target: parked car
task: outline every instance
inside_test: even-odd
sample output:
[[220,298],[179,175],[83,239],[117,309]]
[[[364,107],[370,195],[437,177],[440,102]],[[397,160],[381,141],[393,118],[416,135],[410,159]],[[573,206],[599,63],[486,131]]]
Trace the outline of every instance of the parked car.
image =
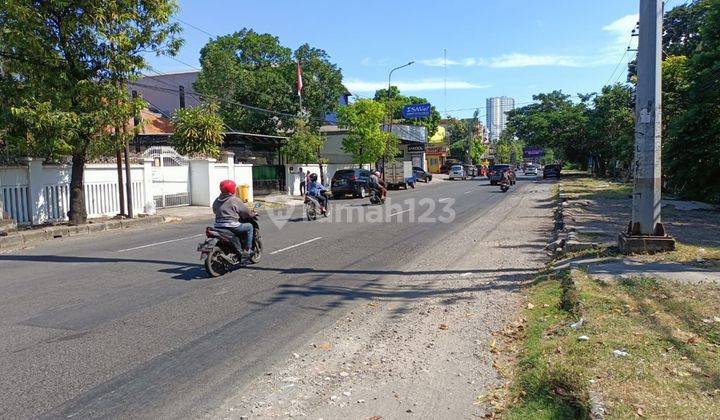
[[543,169],[543,179],[545,179],[553,177],[557,179],[560,179],[561,170],[560,165],[552,164],[548,164],[550,165],[545,165]]
[[469,164],[464,164],[463,166],[468,177],[474,177],[478,176],[479,172],[477,166]]
[[524,175],[529,176],[536,176],[538,175],[538,171],[537,167],[533,166],[528,166],[524,171]]
[[440,168],[440,173],[443,174],[449,174],[451,167],[460,163],[456,160],[447,160]]
[[334,198],[339,198],[343,196],[351,195],[355,197],[363,198],[367,196],[368,192],[368,181],[371,173],[369,170],[361,169],[342,169],[335,172],[331,181],[331,192]]
[[418,181],[429,182],[432,180],[432,174],[419,167],[413,167],[413,171],[415,176]]
[[466,173],[464,165],[460,164],[455,164],[450,168],[449,175],[449,180],[459,179],[463,180],[467,179],[467,173]]
[[488,168],[488,173],[487,175],[491,185],[497,185],[502,178],[503,171],[510,170],[511,178],[511,184],[515,184],[515,176],[514,172],[511,168],[511,165],[507,164],[498,164],[492,165]]

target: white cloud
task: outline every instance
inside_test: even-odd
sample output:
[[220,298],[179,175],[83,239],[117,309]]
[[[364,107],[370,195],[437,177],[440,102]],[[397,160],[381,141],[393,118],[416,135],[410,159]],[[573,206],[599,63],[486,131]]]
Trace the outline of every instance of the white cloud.
[[365,66],[369,66],[371,64],[371,60],[373,60],[369,57],[366,57],[361,60],[361,65]]
[[[412,81],[393,81],[392,84],[404,92],[435,90],[441,90],[445,88],[445,82],[441,79],[423,79]],[[349,78],[344,81],[344,85],[351,91],[362,92],[373,92],[380,89],[387,88],[387,83],[382,81],[366,81],[355,78]],[[491,85],[479,85],[464,81],[458,81],[448,80],[446,88],[450,90],[477,89],[487,88]]]
[[630,36],[631,31],[635,28],[639,18],[639,14],[630,14],[632,15],[627,15],[620,18],[603,27],[602,30],[611,34],[615,37],[615,42],[622,44],[627,44]]
[[460,59],[461,60],[446,59],[442,57],[438,57],[436,58],[424,59],[418,60],[418,63],[428,66],[433,67],[456,66],[468,67],[481,65],[485,64],[485,59],[471,57]]
[[497,68],[515,68],[522,67],[545,66],[578,67],[582,67],[585,63],[583,57],[552,55],[533,55],[518,53],[511,53],[490,59],[490,66]]
[[383,66],[387,65],[388,61],[388,59],[377,59],[370,57],[365,57],[360,61],[361,65],[366,66]]

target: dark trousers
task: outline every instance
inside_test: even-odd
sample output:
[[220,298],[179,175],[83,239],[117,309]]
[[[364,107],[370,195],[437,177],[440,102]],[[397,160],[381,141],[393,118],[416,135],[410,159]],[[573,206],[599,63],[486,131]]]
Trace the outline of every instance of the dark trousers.
[[306,183],[305,181],[301,181],[300,184],[300,193],[301,195],[305,195],[306,189]]
[[[227,229],[235,234],[232,239],[233,244],[239,251],[243,249],[250,250],[252,249],[252,244],[254,229],[253,225],[249,223],[243,223],[237,227],[225,227],[222,229]],[[245,243],[242,245],[239,238],[245,236]]]

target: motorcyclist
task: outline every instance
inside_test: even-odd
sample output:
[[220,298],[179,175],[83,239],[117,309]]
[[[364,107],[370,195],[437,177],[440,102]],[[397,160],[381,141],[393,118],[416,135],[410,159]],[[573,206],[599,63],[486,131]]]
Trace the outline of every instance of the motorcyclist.
[[310,182],[307,186],[307,193],[308,195],[317,199],[321,206],[321,211],[325,212],[327,208],[327,203],[328,201],[325,193],[327,190],[318,180],[318,174],[312,173],[309,178]]
[[507,170],[503,171],[502,178],[502,183],[506,183],[507,185],[511,185],[511,178],[510,169],[505,169]]
[[387,190],[384,185],[384,183],[381,179],[381,175],[379,171],[374,171],[370,176],[369,187],[375,189],[379,194],[382,200],[385,200],[386,196]]
[[[217,197],[212,206],[215,217],[215,227],[231,231],[235,234],[232,239],[232,243],[242,256],[249,257],[253,255],[252,244],[254,230],[253,224],[249,222],[256,216],[255,212],[248,209],[242,201],[235,195],[236,185],[234,181],[230,180],[225,180],[220,183],[220,188],[221,194]],[[242,245],[239,238],[244,235],[245,242]]]

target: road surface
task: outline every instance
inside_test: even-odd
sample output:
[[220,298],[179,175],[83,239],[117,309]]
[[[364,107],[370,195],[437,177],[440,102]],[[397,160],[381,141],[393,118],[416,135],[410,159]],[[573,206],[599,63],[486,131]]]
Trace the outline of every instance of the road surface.
[[233,392],[267,370],[314,334],[332,323],[365,297],[363,287],[388,274],[421,274],[407,264],[413,254],[430,248],[451,255],[455,247],[472,246],[452,239],[469,222],[483,218],[501,202],[537,185],[524,179],[509,193],[503,194],[483,180],[453,181],[437,180],[408,191],[390,192],[391,201],[384,206],[367,206],[367,200],[333,200],[331,218],[311,223],[301,219],[300,206],[292,215],[264,215],[260,220],[266,252],[259,264],[208,280],[195,250],[209,221],[176,224],[44,243],[36,248],[0,255],[0,394],[0,418],[50,417],[100,418],[105,417],[197,417],[209,414]]

